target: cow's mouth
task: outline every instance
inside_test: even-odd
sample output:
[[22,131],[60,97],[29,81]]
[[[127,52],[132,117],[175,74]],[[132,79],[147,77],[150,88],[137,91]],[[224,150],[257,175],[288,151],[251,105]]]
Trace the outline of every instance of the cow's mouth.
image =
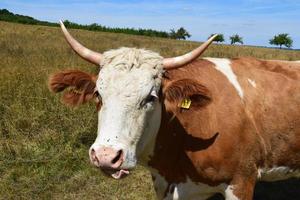
[[120,179],[125,177],[130,174],[129,170],[123,169],[116,170],[108,169],[104,169],[103,171],[108,175],[109,175],[115,179]]

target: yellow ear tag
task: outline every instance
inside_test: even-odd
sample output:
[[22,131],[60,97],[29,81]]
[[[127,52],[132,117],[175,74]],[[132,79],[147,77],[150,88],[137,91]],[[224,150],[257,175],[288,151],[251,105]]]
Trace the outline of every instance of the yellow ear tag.
[[183,99],[181,103],[180,107],[185,109],[189,109],[191,105],[192,101],[190,99],[186,98],[187,99]]

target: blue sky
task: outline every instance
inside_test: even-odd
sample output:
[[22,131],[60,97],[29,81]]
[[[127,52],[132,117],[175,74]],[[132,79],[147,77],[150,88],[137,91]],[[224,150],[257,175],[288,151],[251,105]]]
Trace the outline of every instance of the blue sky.
[[75,22],[84,24],[97,23],[112,27],[124,27],[147,28],[168,31],[172,28],[176,29],[182,26],[186,28],[192,35],[191,40],[202,41],[206,39],[212,33],[223,33],[228,41],[228,37],[233,34],[237,33],[243,37],[245,44],[254,45],[268,46],[269,39],[276,34],[281,33],[289,33],[294,40],[294,48],[300,49],[300,0],[192,0],[153,0],[149,1],[139,0],[119,0],[105,1],[87,0],[83,1],[75,0],[0,0],[0,8],[6,8],[13,12],[20,14],[28,15],[41,20],[46,20],[56,22],[60,19],[67,19]]

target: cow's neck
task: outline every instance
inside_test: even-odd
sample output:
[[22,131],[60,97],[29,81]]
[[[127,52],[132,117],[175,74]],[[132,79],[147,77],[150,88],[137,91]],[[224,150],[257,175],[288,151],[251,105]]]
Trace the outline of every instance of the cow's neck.
[[[184,128],[182,124],[177,117],[176,117],[171,113],[167,112],[163,104],[162,106],[162,115],[160,128],[156,136],[152,154],[150,155],[150,159],[146,165],[150,170],[154,174],[158,174],[163,177],[169,183],[180,183],[188,181],[188,179],[198,182],[204,182],[208,184],[214,185],[208,180],[204,177],[201,176],[195,167],[195,163],[193,163],[189,157],[187,152],[191,152],[204,150],[214,143],[216,138],[218,137],[218,133],[209,138],[203,139],[192,135],[186,132],[186,128]],[[206,116],[206,120],[209,121],[209,117]],[[202,123],[206,123],[205,119]]]
[[152,171],[158,172],[162,175],[167,179],[172,177],[172,181],[174,181],[174,177],[178,181],[186,178],[184,172],[181,172],[181,167],[178,163],[183,161],[178,161],[185,158],[183,149],[183,145],[184,135],[185,131],[178,121],[177,118],[173,116],[173,114],[166,112],[164,105],[162,105],[162,111],[161,124],[158,132],[154,134],[151,141],[149,141],[147,149],[143,154],[147,155],[148,159],[142,159],[142,164]]

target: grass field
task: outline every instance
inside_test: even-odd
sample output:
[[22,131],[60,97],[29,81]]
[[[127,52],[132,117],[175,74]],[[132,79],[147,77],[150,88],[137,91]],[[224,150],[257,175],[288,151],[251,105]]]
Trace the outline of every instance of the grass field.
[[[68,47],[59,29],[49,27],[24,25],[0,22],[0,199],[101,199],[105,200],[134,199],[155,199],[154,193],[148,172],[140,166],[128,177],[120,181],[116,181],[103,175],[100,171],[90,165],[88,157],[88,149],[96,137],[97,123],[97,113],[93,104],[83,106],[76,109],[71,109],[61,104],[58,96],[51,94],[47,87],[48,76],[52,73],[66,68],[79,69],[96,73],[98,69],[82,60]],[[142,37],[120,34],[93,32],[78,30],[71,30],[72,34],[80,41],[92,49],[102,52],[106,50],[123,46],[145,48],[159,52],[164,56],[179,55],[196,47],[198,43],[146,37]],[[228,57],[251,56],[268,59],[300,60],[300,51],[291,51],[237,46],[213,45],[203,56],[222,57]],[[259,186],[256,191],[256,199],[277,199],[283,196],[293,195],[290,199],[298,199],[300,185],[299,181],[291,180],[287,186],[279,183],[273,184],[264,184]]]

